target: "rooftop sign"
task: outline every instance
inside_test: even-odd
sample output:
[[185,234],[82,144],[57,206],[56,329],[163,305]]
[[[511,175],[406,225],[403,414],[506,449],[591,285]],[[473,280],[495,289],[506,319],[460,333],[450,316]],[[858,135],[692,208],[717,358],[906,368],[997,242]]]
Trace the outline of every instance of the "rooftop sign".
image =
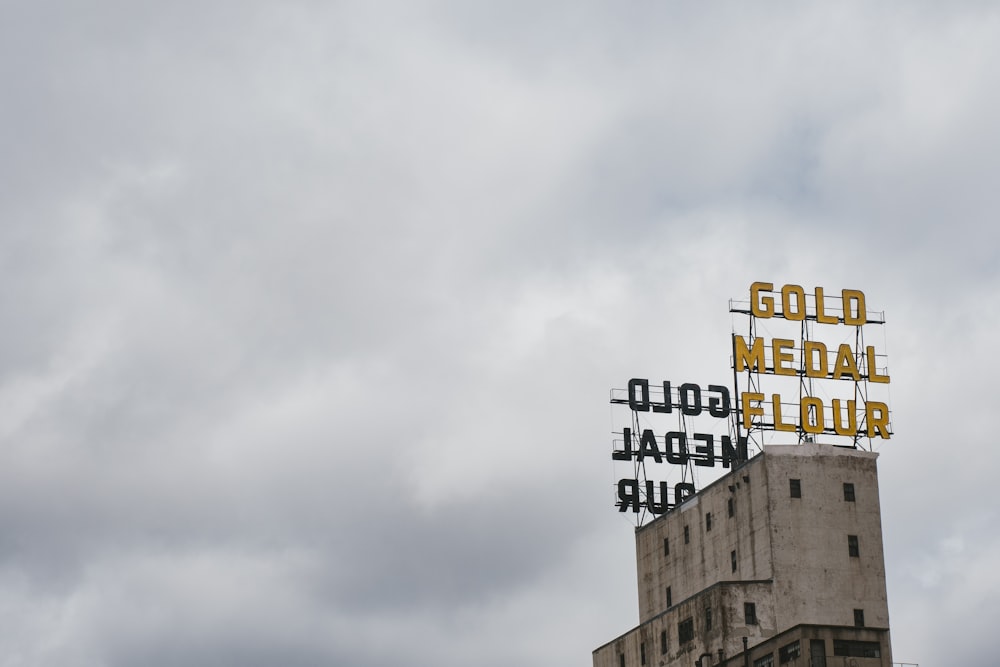
[[[750,447],[761,449],[766,439],[795,432],[799,442],[812,442],[819,435],[857,447],[874,438],[888,439],[891,435],[888,403],[868,397],[870,387],[886,386],[890,380],[883,353],[864,341],[864,326],[885,323],[882,314],[869,311],[864,293],[850,288],[828,296],[820,286],[808,292],[799,285],[784,285],[777,291],[772,283],[756,282],[750,286],[750,301],[730,301],[730,312],[750,316],[746,334],[732,333],[733,385],[664,381],[651,384],[647,378],[631,378],[626,389],[612,389],[611,404],[628,410],[628,423],[614,440],[612,461],[630,463],[633,475],[617,480],[616,504],[621,512],[662,514],[694,493],[696,468],[733,467],[747,460]],[[681,468],[681,479],[671,487],[652,473],[660,463]],[[759,324],[766,320],[769,337],[758,335]],[[792,330],[774,332],[783,326]]]

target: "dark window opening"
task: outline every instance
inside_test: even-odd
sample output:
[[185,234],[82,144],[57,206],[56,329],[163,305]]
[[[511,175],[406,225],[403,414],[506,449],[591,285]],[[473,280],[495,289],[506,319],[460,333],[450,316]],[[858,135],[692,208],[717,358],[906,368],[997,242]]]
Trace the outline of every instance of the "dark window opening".
[[801,479],[790,479],[790,496],[793,498],[801,498]]
[[645,643],[641,641],[640,646],[640,663],[645,666],[646,663],[646,656]]
[[664,538],[663,543],[664,552],[664,556],[668,556],[670,552],[669,549],[669,540],[668,538]]
[[621,667],[625,667],[625,658],[624,654],[619,654],[619,666]]
[[770,653],[757,659],[753,663],[753,667],[772,667],[773,663],[773,653]]
[[745,625],[757,625],[757,620],[755,603],[751,602],[744,602]]
[[712,516],[710,512],[706,514],[706,532],[711,531],[712,527]]
[[734,499],[730,497],[727,501],[727,505],[728,517],[734,517]]
[[858,537],[855,535],[848,535],[849,557],[859,557],[859,550]]
[[857,657],[881,657],[880,652],[880,645],[876,642],[872,642],[845,640],[838,640],[834,639],[834,656]]
[[670,586],[666,586],[666,606],[668,607],[672,606],[672,591]]
[[731,566],[732,572],[736,573],[737,567],[737,562],[736,551],[734,550],[735,551],[731,551]]
[[848,502],[855,502],[855,491],[853,483],[843,483],[844,500]]
[[688,618],[678,623],[678,641],[682,644],[694,640],[694,627],[693,618]]
[[684,528],[684,542],[685,544],[689,544],[690,536],[689,526],[685,525]]
[[864,609],[854,609],[854,625],[857,627],[865,627],[864,614]]
[[809,639],[809,665],[812,667],[826,667],[827,664],[826,641],[822,639]]
[[705,630],[709,632],[712,628],[712,612],[711,608],[705,608]]
[[666,630],[662,630],[660,636],[661,650],[661,654],[666,654],[668,650],[667,635]]
[[779,663],[783,664],[799,658],[801,653],[800,642],[797,640],[783,647],[779,651]]

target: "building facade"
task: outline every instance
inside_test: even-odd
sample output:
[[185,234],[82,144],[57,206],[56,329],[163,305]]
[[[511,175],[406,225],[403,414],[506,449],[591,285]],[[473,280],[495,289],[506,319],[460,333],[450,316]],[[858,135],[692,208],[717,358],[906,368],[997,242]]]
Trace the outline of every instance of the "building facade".
[[636,530],[639,626],[593,651],[593,667],[684,667],[716,665],[758,667],[891,666],[891,651],[875,452],[806,442],[800,445],[772,446],[663,515]]

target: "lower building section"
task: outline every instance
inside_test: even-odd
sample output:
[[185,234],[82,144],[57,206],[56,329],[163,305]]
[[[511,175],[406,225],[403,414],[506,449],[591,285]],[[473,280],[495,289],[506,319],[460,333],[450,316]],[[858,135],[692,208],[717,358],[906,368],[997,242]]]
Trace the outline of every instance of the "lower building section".
[[[694,618],[682,610],[683,619],[668,613],[653,619],[594,651],[593,667],[713,667],[820,667],[848,665],[852,667],[891,667],[890,631],[885,628],[838,626],[799,625],[777,634],[767,635],[767,629],[744,621],[742,630],[734,624],[731,632],[722,633],[706,642],[706,637],[698,637],[692,628]],[[731,604],[724,613],[734,614],[742,610]],[[741,611],[746,614],[753,610],[745,608]]]

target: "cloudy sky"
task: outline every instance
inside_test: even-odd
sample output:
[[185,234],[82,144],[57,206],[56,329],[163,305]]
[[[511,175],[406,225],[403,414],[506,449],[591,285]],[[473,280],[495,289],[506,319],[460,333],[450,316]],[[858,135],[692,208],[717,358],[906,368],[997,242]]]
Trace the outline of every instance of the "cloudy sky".
[[870,306],[885,311],[895,437],[879,449],[894,659],[928,665],[995,665],[995,619],[1000,617],[1000,513],[992,489],[1000,455],[989,434],[995,413],[1000,290],[1000,8],[989,2],[407,2],[14,0],[0,4],[0,303],[5,314],[0,355],[0,665],[62,666],[188,665],[589,666],[591,650],[637,624],[632,525],[613,508],[609,390],[636,376],[706,383],[728,378],[729,298],[744,298],[754,280],[865,290]]

